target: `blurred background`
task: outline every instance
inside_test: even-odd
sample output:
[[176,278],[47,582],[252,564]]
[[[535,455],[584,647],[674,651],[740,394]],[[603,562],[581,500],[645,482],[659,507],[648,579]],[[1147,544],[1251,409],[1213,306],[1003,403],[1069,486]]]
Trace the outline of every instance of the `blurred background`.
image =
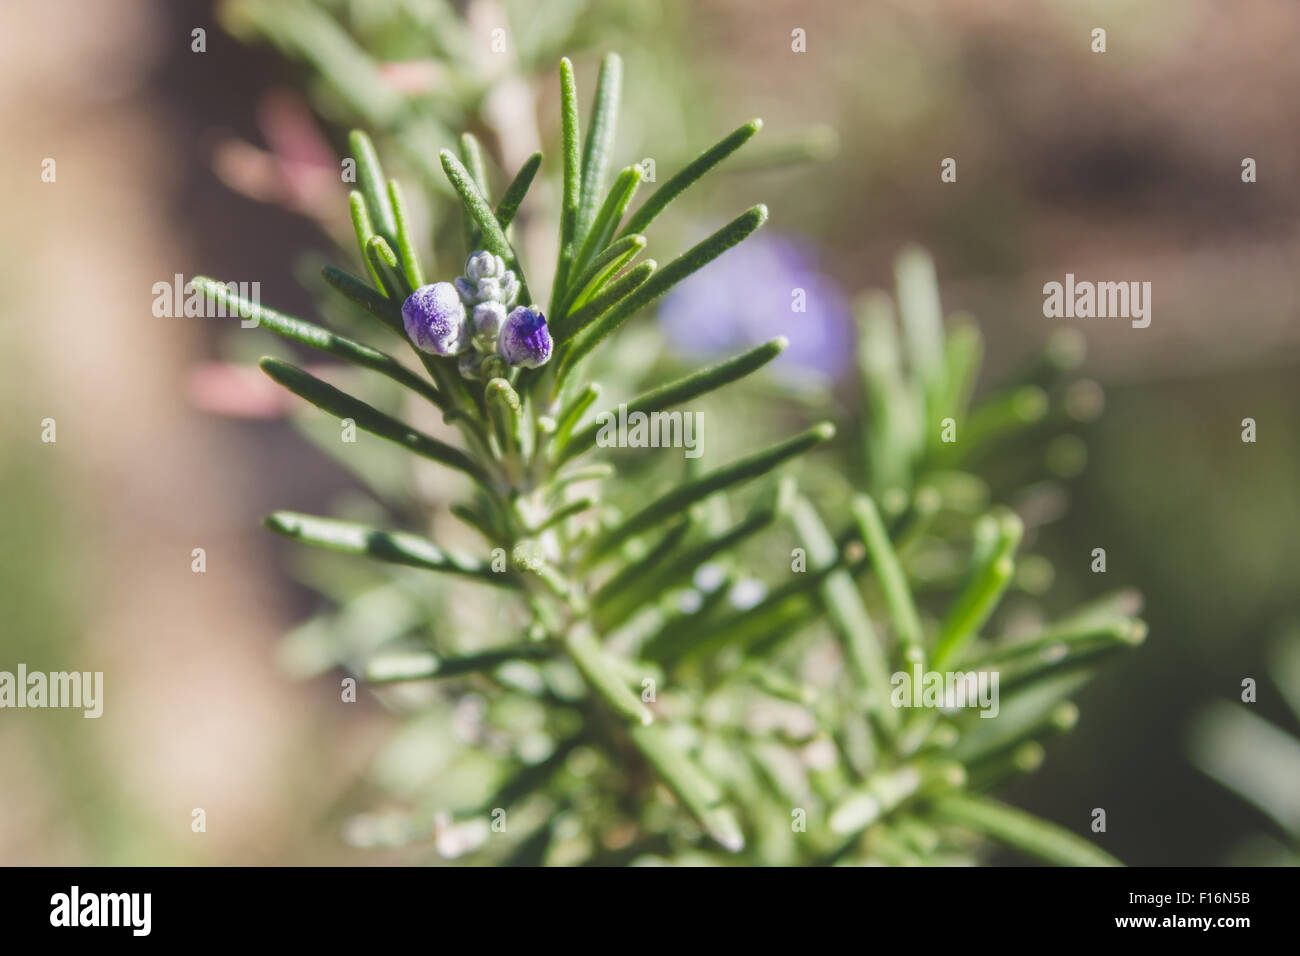
[[[1105,412],[1087,427],[1088,466],[1069,483],[1069,510],[1036,543],[1057,569],[1047,605],[1060,608],[1122,584],[1141,589],[1151,635],[1140,649],[1114,661],[1081,696],[1079,729],[1049,749],[1045,767],[1007,792],[1010,801],[1059,822],[1107,808],[1109,850],[1131,865],[1283,862],[1300,798],[1300,723],[1284,702],[1297,691],[1287,637],[1300,614],[1300,135],[1293,106],[1300,83],[1300,7],[1264,2],[887,2],[457,3],[467,25],[451,39],[417,0],[334,0],[316,5],[400,66],[362,77],[328,32],[281,31],[270,3],[215,4],[198,0],[10,0],[0,8],[0,97],[7,134],[0,158],[7,197],[0,266],[0,602],[0,669],[104,671],[104,717],[86,721],[78,710],[0,711],[0,864],[373,863],[401,857],[346,846],[339,818],[399,722],[371,699],[340,704],[337,671],[306,668],[278,642],[321,603],[259,520],[277,506],[321,513],[356,486],[284,420],[285,404],[237,365],[277,347],[264,333],[234,331],[208,319],[155,317],[152,284],[199,273],[261,283],[261,302],[313,318],[316,301],[297,279],[340,257],[332,243],[349,228],[337,164],[348,123],[383,113],[394,90],[429,96],[457,82],[446,62],[486,60],[491,28],[506,22],[518,62],[425,123],[389,169],[418,194],[452,130],[490,118],[508,169],[539,145],[554,156],[555,59],[572,55],[586,103],[600,54],[617,49],[627,59],[620,163],[651,156],[667,171],[745,119],[762,115],[769,143],[815,159],[793,167],[773,153],[689,201],[670,227],[689,238],[755,200],[771,206],[765,254],[799,272],[825,305],[889,286],[896,252],[914,242],[935,255],[945,311],[973,313],[988,341],[982,388],[1022,363],[1071,320],[1089,346],[1083,372],[1105,388]],[[789,329],[794,402],[827,404],[837,419],[858,414],[841,356],[852,330],[830,306]],[[1042,285],[1065,276],[1152,282],[1152,322],[1044,319]],[[1214,778],[1239,779],[1219,756],[1247,746],[1258,726],[1233,729],[1203,716],[1216,699],[1244,707],[1276,728],[1262,788],[1278,798],[1243,799]],[[692,303],[665,304],[664,324],[678,345],[708,347],[672,324]],[[387,29],[393,10],[409,7],[429,31]],[[358,82],[355,102],[329,83],[337,69]],[[1093,547],[1107,549],[1106,581],[1088,571]],[[1259,682],[1258,703],[1240,704],[1242,679]],[[939,182],[944,158],[957,159],[957,182]],[[1094,27],[1107,30],[1106,53],[1090,52]],[[57,421],[57,442],[41,443],[42,419]],[[1243,158],[1257,161],[1258,182],[1242,183]],[[1257,421],[1258,442],[1240,441],[1245,417]],[[207,832],[191,832],[192,809],[206,810]],[[191,550],[202,547],[208,570],[193,574]],[[806,31],[806,52],[792,52],[792,30]],[[56,160],[56,182],[41,181],[44,159]]]

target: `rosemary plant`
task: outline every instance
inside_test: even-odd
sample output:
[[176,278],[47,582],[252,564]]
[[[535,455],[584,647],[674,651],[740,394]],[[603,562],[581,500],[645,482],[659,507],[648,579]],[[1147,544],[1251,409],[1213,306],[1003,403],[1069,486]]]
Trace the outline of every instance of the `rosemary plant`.
[[[598,455],[600,389],[586,371],[658,297],[754,233],[768,216],[758,204],[663,265],[645,257],[654,221],[675,199],[747,143],[762,123],[744,123],[632,206],[644,180],[637,166],[611,171],[622,65],[615,55],[603,61],[585,137],[571,63],[560,62],[562,171],[556,264],[547,284],[517,252],[511,226],[543,162],[536,154],[494,195],[474,136],[439,154],[441,170],[464,210],[464,258],[453,266],[425,267],[398,181],[386,179],[368,136],[354,131],[349,142],[360,175],[350,203],[363,275],[327,265],[322,277],[338,294],[411,348],[418,367],[371,345],[241,299],[214,279],[193,279],[210,300],[300,345],[323,351],[396,384],[373,404],[281,359],[263,358],[265,374],[318,409],[432,462],[467,494],[449,512],[482,540],[473,555],[405,529],[282,511],[266,519],[269,529],[303,543],[430,573],[441,585],[414,584],[402,571],[345,604],[330,627],[366,637],[341,659],[376,687],[438,682],[452,689],[419,702],[438,721],[412,723],[411,734],[448,736],[439,774],[463,782],[433,807],[423,801],[429,779],[406,782],[407,814],[354,820],[349,838],[369,846],[433,839],[440,854],[518,863],[742,860],[761,863],[950,862],[974,859],[985,835],[1054,863],[1113,863],[1094,843],[989,798],[985,791],[1042,760],[1041,739],[1071,726],[1077,713],[1068,701],[1101,655],[1141,640],[1142,628],[1122,599],[1101,600],[1028,635],[992,640],[990,622],[1013,578],[1023,522],[960,491],[976,480],[967,461],[927,436],[948,416],[989,445],[1008,417],[1025,420],[1023,395],[965,415],[979,351],[967,325],[944,333],[932,277],[914,256],[900,267],[900,304],[909,351],[908,374],[885,342],[880,299],[868,307],[862,336],[870,412],[866,422],[867,476],[829,523],[787,467],[836,435],[825,420],[763,449],[706,468],[691,460],[668,488],[652,493]],[[777,338],[714,366],[656,386],[626,403],[629,413],[678,409],[757,372],[784,349]],[[921,689],[925,670],[997,671],[1006,694],[994,718],[972,710],[902,709],[894,695]],[[768,589],[745,594],[745,557],[766,531],[795,535],[789,574]],[[470,590],[488,594],[502,632],[466,650],[454,606]],[[920,566],[934,540],[967,553],[946,585],[926,577]],[[439,437],[405,420],[423,405],[455,432]],[[458,718],[464,705],[476,709],[471,728]]]

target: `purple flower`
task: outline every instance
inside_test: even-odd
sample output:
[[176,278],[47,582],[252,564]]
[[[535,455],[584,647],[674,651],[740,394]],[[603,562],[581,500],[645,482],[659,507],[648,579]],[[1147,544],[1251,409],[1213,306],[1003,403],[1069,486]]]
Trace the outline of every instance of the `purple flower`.
[[501,329],[498,344],[498,351],[510,365],[536,368],[545,364],[550,358],[553,343],[543,313],[520,306],[511,311]]
[[855,353],[853,326],[845,299],[835,283],[817,270],[811,251],[802,243],[785,237],[761,234],[750,238],[718,259],[694,277],[678,285],[665,297],[659,319],[670,341],[683,352],[707,356],[735,354],[781,334],[789,338],[789,347],[773,364],[773,371],[795,380],[835,379],[843,372]]
[[455,287],[446,281],[419,287],[403,302],[402,311],[405,331],[417,348],[425,352],[445,356],[459,354],[469,343],[465,333],[466,317],[465,307]]

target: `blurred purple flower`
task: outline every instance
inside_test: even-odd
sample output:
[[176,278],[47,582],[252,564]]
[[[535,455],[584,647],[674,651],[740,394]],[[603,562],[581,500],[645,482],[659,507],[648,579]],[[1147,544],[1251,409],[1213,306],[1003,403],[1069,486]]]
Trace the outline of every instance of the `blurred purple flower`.
[[[810,246],[792,238],[770,235],[751,237],[672,290],[664,299],[659,319],[670,340],[680,351],[707,356],[735,354],[779,335],[787,335],[790,345],[773,364],[774,371],[793,379],[838,378],[852,359],[855,341],[850,314],[844,295],[832,280],[818,271]],[[796,311],[801,299],[804,311]]]

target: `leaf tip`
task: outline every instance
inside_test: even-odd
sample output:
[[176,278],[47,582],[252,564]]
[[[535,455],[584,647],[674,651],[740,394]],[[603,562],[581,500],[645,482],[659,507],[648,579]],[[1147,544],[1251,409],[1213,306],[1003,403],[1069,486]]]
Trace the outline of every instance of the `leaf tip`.
[[1125,641],[1133,646],[1138,646],[1144,642],[1148,634],[1148,627],[1144,620],[1136,619],[1132,619],[1122,635]]
[[264,517],[262,522],[263,526],[276,533],[284,535],[290,535],[294,533],[296,524],[292,520],[285,512],[274,512]]

